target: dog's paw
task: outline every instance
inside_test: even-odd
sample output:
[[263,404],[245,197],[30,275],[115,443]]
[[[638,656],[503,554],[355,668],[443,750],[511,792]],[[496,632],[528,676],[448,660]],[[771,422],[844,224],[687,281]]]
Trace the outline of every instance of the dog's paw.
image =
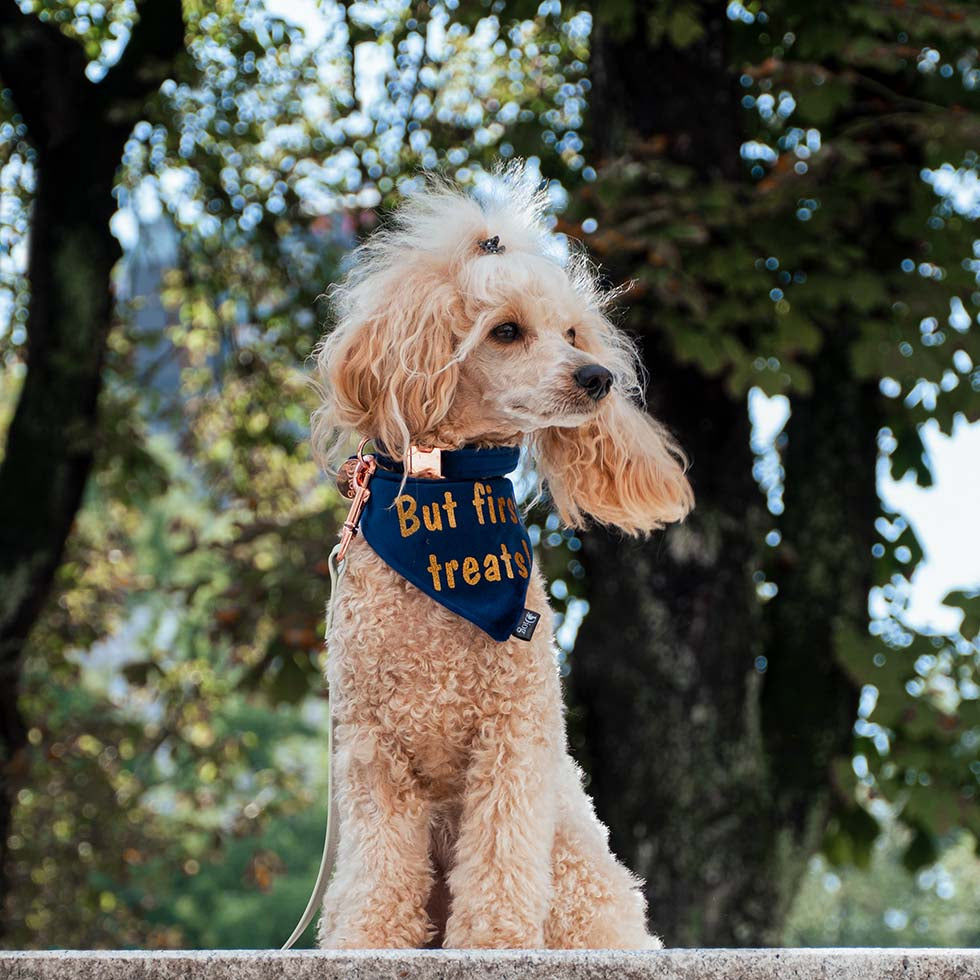
[[447,924],[443,948],[478,949],[534,949],[545,948],[543,926],[510,922],[489,910],[475,913],[452,915]]
[[399,917],[392,915],[385,917],[377,917],[366,913],[358,916],[344,916],[329,933],[321,936],[320,947],[331,949],[408,949],[424,947],[433,937],[435,931],[422,909],[416,914]]
[[424,947],[430,937],[426,930],[395,930],[387,928],[351,930],[333,935],[321,943],[321,948],[341,950],[372,949],[410,949]]

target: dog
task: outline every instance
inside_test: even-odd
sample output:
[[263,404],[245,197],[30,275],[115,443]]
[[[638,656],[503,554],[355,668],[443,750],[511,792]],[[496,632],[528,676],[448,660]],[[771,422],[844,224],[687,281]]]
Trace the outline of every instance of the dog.
[[[548,195],[515,166],[499,174],[482,204],[446,179],[432,179],[353,253],[352,267],[332,293],[336,323],[317,348],[315,373],[322,400],[312,419],[312,446],[322,464],[333,467],[352,438],[374,440],[370,489],[387,488],[383,502],[365,509],[365,533],[352,539],[333,603],[327,674],[335,722],[333,773],[340,826],[336,869],[325,895],[317,938],[324,948],[658,948],[660,941],[648,931],[642,883],[616,860],[567,748],[558,667],[544,580],[534,566],[505,472],[523,447],[565,526],[592,520],[638,536],[683,519],[693,505],[683,454],[663,426],[641,409],[640,366],[634,346],[606,315],[616,292],[605,292],[583,250],[558,244],[543,221]],[[432,459],[441,451],[443,463],[476,463],[461,480],[447,482]],[[477,610],[465,606],[470,588],[485,595]],[[408,465],[420,446],[426,466],[420,471]]]

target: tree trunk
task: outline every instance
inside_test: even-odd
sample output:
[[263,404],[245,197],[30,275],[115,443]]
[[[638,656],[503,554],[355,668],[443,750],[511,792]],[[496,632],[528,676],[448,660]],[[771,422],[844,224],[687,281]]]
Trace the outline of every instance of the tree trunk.
[[17,705],[21,650],[46,601],[91,468],[97,436],[96,406],[111,305],[109,277],[120,250],[107,225],[115,204],[111,195],[113,171],[91,174],[83,164],[100,148],[85,146],[92,133],[55,150],[40,153],[30,252],[31,302],[28,321],[28,372],[8,434],[0,482],[0,513],[4,514],[0,537],[0,667],[3,693],[0,786],[4,792],[0,812],[0,862],[5,858],[11,796],[17,777],[17,757],[24,744],[25,729]]
[[874,467],[880,399],[875,385],[853,380],[844,330],[826,330],[824,346],[811,366],[813,394],[793,398],[783,459],[786,476],[784,495],[785,512],[780,523],[782,541],[776,553],[778,596],[767,606],[767,664],[761,702],[761,716],[772,795],[773,825],[790,832],[789,844],[797,853],[800,873],[804,859],[819,846],[834,800],[829,775],[832,764],[851,750],[859,694],[834,655],[839,631],[867,632],[874,522],[879,509]]
[[[797,566],[779,580],[780,595],[764,608],[753,584],[765,529],[772,525],[753,477],[746,403],[730,398],[722,384],[676,362],[665,340],[650,332],[644,339],[651,410],[670,427],[689,456],[697,508],[685,524],[638,544],[597,529],[586,534],[583,548],[590,607],[571,659],[570,693],[583,742],[580,749],[600,816],[610,826],[613,848],[646,880],[652,928],[670,945],[764,945],[776,943],[807,858],[818,845],[827,818],[829,762],[848,748],[854,711],[854,691],[832,663],[832,610],[854,617],[866,601],[867,583],[833,573],[842,548],[863,547],[872,526],[867,503],[874,500],[874,473],[854,484],[854,500],[840,501],[831,534],[845,535],[826,548],[806,522],[815,480],[841,481],[843,464],[820,470],[842,425],[849,428],[851,478],[872,450],[852,414],[829,421],[828,414],[837,400],[836,365],[821,366],[815,395],[794,407],[788,463],[786,542],[800,549]],[[705,179],[741,179],[738,86],[728,57],[728,24],[724,5],[702,3],[700,18],[707,33],[684,50],[648,43],[642,11],[627,38],[610,37],[599,12],[594,26],[591,125],[596,148],[607,154],[628,152],[629,141],[661,138],[667,154]],[[819,603],[807,602],[814,575],[825,585]],[[806,466],[813,438],[823,448]],[[617,279],[629,278],[636,270],[614,269]]]
[[655,404],[692,458],[691,478],[698,504],[685,525],[645,542],[631,542],[595,529],[583,537],[590,607],[571,659],[570,681],[573,704],[582,711],[591,789],[601,818],[610,826],[613,849],[646,881],[652,928],[670,945],[741,945],[769,938],[769,891],[777,885],[769,870],[768,841],[758,830],[766,811],[765,772],[760,753],[757,701],[762,679],[753,666],[762,649],[759,606],[751,576],[762,528],[761,497],[753,479],[747,412],[698,375],[656,357]]
[[183,45],[183,21],[179,0],[144,3],[124,55],[100,86],[85,77],[86,60],[82,49],[53,26],[21,12],[14,0],[0,0],[0,77],[11,90],[36,152],[37,183],[32,217],[28,274],[31,292],[27,326],[27,373],[7,435],[0,475],[0,837],[0,911],[5,904],[7,843],[13,799],[19,779],[27,732],[17,704],[23,647],[49,596],[66,541],[79,508],[98,440],[97,406],[112,309],[110,276],[121,251],[108,225],[116,206],[112,195],[115,173],[126,138],[141,114],[146,97],[156,91]]

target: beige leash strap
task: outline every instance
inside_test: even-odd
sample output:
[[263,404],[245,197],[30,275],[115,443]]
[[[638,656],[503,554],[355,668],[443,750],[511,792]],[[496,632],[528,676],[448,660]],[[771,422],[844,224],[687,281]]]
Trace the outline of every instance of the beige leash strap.
[[[295,929],[281,949],[287,950],[292,948],[312,921],[320,908],[336,862],[338,829],[336,802],[332,791],[333,775],[333,734],[332,701],[328,699],[327,730],[327,750],[328,758],[326,827],[322,857],[315,884],[307,906]],[[338,584],[343,573],[343,564],[337,559],[341,549],[340,543],[333,548],[328,560],[331,588],[326,620],[326,636],[329,637],[333,616]]]

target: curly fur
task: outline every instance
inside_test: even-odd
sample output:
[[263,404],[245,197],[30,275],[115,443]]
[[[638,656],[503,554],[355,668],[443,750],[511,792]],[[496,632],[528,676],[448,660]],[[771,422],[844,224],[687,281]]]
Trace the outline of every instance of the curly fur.
[[[547,614],[530,641],[496,642],[407,583],[356,538],[335,600],[328,672],[336,725],[335,781],[341,828],[337,868],[325,899],[318,937],[324,947],[654,947],[639,882],[613,856],[566,744],[556,653]],[[317,350],[317,375],[323,402],[313,418],[313,444],[325,466],[356,436],[382,440],[392,454],[403,457],[411,443],[457,447],[464,444],[527,446],[563,520],[573,524],[591,518],[638,535],[682,519],[693,504],[681,454],[663,428],[638,407],[639,376],[634,348],[604,315],[608,303],[584,254],[558,252],[542,220],[544,197],[513,167],[483,207],[444,181],[434,181],[355,252],[351,272],[334,293],[336,325]],[[616,379],[612,393],[595,403],[572,378],[576,369],[597,362],[608,368]],[[535,570],[526,602],[531,609],[547,610],[546,587]],[[491,332],[502,321],[520,324],[521,340],[503,345]],[[484,255],[476,243],[497,234],[507,251],[500,255]]]

